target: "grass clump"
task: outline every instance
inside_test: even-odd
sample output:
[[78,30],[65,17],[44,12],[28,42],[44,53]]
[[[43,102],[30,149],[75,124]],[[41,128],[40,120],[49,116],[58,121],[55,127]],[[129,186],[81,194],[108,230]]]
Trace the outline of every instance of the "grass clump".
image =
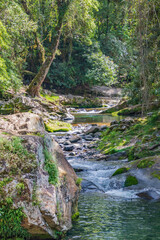
[[156,163],[152,160],[144,159],[145,160],[141,160],[138,164],[137,167],[140,168],[148,168],[153,167],[151,166],[155,164]]
[[72,125],[70,123],[66,123],[61,121],[51,120],[47,121],[49,122],[45,122],[45,127],[46,131],[51,132],[66,132],[71,130],[72,129]]
[[56,164],[54,160],[53,161],[53,157],[52,154],[48,151],[47,147],[44,148],[45,164],[45,170],[48,172],[49,176],[49,183],[55,185],[58,183],[58,169]]
[[25,188],[25,187],[24,183],[21,182],[17,184],[16,187],[16,188],[18,195],[21,195]]
[[13,137],[9,139],[0,137],[0,160],[2,161],[6,161],[7,165],[8,164],[10,175],[14,175],[21,174],[21,171],[29,173],[30,172],[37,167],[37,163],[35,154],[29,152],[23,145],[23,140],[19,137]]
[[128,171],[128,168],[124,167],[122,168],[120,168],[115,171],[112,176],[114,176],[125,173]]
[[76,185],[79,187],[81,187],[82,178],[77,178],[76,181]]
[[138,181],[136,177],[129,175],[129,177],[128,175],[124,184],[125,187],[128,187],[133,185],[137,185],[138,183]]

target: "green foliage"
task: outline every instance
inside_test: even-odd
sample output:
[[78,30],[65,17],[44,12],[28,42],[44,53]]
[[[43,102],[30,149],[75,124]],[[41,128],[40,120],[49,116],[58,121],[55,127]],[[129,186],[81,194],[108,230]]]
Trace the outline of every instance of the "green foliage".
[[2,1],[0,7],[1,14],[0,19],[0,46],[1,50],[0,55],[0,90],[3,94],[8,89],[12,89],[16,91],[20,88],[21,84],[22,76],[22,69],[23,69],[28,51],[28,47],[32,38],[31,35],[36,30],[36,26],[33,21],[30,21],[28,16],[23,10],[20,5],[17,1]]
[[37,166],[37,164],[35,154],[28,152],[28,151],[22,144],[23,140],[21,138],[17,137],[13,137],[9,139],[0,137],[0,159],[6,159],[7,163],[8,162],[10,169],[10,174],[15,174],[13,175],[20,173],[21,171],[26,172],[30,172],[34,170]]
[[45,164],[45,170],[48,172],[49,176],[49,183],[55,185],[58,183],[58,170],[56,162],[53,159],[53,158],[52,154],[48,151],[47,147],[44,148]]
[[54,239],[61,239],[64,235],[65,234],[61,231],[57,230],[53,230]]
[[27,232],[21,225],[23,218],[24,220],[25,215],[22,210],[22,208],[14,209],[12,205],[12,200],[10,199],[6,199],[6,204],[0,203],[0,237],[2,237],[4,239],[18,237],[27,239],[29,238],[29,234]]
[[128,168],[124,167],[122,168],[120,168],[115,171],[112,176],[115,176],[120,174],[125,173],[128,171]]
[[17,74],[15,70],[15,67],[8,57],[8,54],[9,56],[11,50],[9,46],[11,40],[9,35],[7,32],[5,27],[0,18],[0,48],[4,51],[1,51],[0,56],[0,92],[3,94],[7,89],[11,87],[16,90],[20,85],[20,81],[17,76]]
[[76,185],[79,187],[81,187],[82,178],[77,178],[76,181]]
[[92,55],[91,56],[87,56],[88,58],[88,62],[90,63],[90,67],[87,70],[86,76],[87,82],[88,84],[93,85],[97,84],[98,85],[110,85],[115,83],[117,79],[117,67],[115,63],[108,57],[107,57],[101,53],[103,52],[100,52],[96,53],[92,53]]
[[[159,112],[155,112],[152,116],[146,118],[138,119],[135,123],[125,130],[121,130],[120,125],[115,129],[111,130],[109,129],[103,134],[102,138],[99,143],[99,149],[104,151],[104,153],[109,154],[120,151],[126,151],[128,154],[128,160],[131,161],[137,159],[144,158],[144,157],[157,155],[160,153],[159,149],[155,147],[152,151],[152,147],[156,146],[159,142],[160,141],[160,137],[156,134],[157,132],[160,128],[160,120],[159,122],[160,117]],[[137,139],[136,141],[133,147],[133,141],[134,143],[135,139]],[[144,142],[145,146],[144,148],[143,144]]]
[[1,197],[4,197],[5,196],[4,187],[13,180],[11,177],[6,177],[8,178],[2,178],[4,179],[0,181],[0,193]]
[[135,152],[135,148],[133,147],[131,147],[128,152],[128,161],[131,161],[135,159],[134,152]]
[[18,195],[21,195],[23,191],[25,188],[24,183],[20,182],[22,183],[18,183],[16,186],[16,188]]
[[128,187],[133,185],[137,185],[138,183],[138,179],[137,181],[136,177],[130,175],[128,176],[127,177],[124,184],[125,187]]
[[52,96],[45,94],[41,93],[40,95],[46,99],[46,101],[48,101],[54,103],[58,103],[59,101],[59,96],[50,95]]
[[[0,183],[0,197],[1,195],[0,202],[0,237],[4,239],[4,240],[10,238],[17,237],[21,237],[27,239],[29,238],[29,234],[27,232],[21,225],[22,222],[25,217],[25,215],[22,208],[14,208],[13,205],[13,201],[11,196],[10,198],[9,192],[6,197],[6,193],[3,188],[13,180],[11,177],[7,177],[9,178],[3,178],[2,182],[1,180]],[[16,188],[18,191],[23,190],[24,190],[24,184],[23,187],[21,183],[20,183],[18,184],[17,184]]]

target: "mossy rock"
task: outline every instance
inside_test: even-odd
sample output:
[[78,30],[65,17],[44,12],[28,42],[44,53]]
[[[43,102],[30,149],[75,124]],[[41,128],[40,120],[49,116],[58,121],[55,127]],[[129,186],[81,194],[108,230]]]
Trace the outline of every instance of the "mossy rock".
[[132,161],[135,160],[135,155],[134,154],[135,150],[134,147],[131,147],[128,152],[128,161]]
[[137,167],[140,168],[148,168],[152,167],[155,163],[153,160],[147,159],[143,159],[145,160],[141,160],[138,164]]
[[128,171],[128,168],[124,167],[122,168],[120,168],[115,171],[112,176],[114,176],[125,173]]
[[134,106],[126,108],[125,108],[117,112],[117,115],[125,115],[123,116],[130,115],[137,115],[141,114],[142,109],[141,106],[137,105],[138,106]]
[[71,130],[72,129],[72,125],[69,123],[67,123],[60,121],[49,120],[48,122],[45,122],[45,127],[46,131],[51,132],[66,132]]
[[124,186],[127,187],[134,185],[137,185],[138,183],[138,181],[136,177],[130,175],[128,176],[127,177],[125,181]]
[[160,171],[156,171],[152,173],[152,175],[155,179],[156,178],[160,180]]

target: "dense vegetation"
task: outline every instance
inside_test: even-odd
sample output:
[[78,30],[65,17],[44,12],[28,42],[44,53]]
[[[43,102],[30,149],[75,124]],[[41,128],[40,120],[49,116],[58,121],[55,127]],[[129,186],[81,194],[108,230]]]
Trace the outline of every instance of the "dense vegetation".
[[[126,91],[135,103],[143,101],[145,109],[150,101],[160,96],[159,73],[160,75],[160,39],[159,35],[160,23],[160,2],[157,0],[134,0],[130,1],[114,0],[83,0],[77,1],[61,0],[20,0],[6,1],[2,0],[0,4],[0,46],[1,50],[0,55],[0,91],[3,92],[10,88],[18,90],[22,83],[29,84],[34,79],[30,88],[32,95],[37,95],[42,82],[45,86],[50,88],[71,89],[75,87],[89,86],[97,84],[101,84],[109,85],[117,83],[125,86]],[[37,86],[38,90],[33,92],[35,85]]]

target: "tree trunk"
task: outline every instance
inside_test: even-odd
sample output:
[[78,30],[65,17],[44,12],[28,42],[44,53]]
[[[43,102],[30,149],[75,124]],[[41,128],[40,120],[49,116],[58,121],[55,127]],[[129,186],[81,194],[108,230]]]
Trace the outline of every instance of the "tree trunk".
[[[39,96],[39,94],[40,88],[45,79],[46,75],[47,75],[49,70],[52,63],[55,58],[56,52],[58,48],[60,39],[63,22],[65,15],[72,1],[73,0],[56,0],[58,9],[59,16],[58,19],[58,23],[56,29],[55,28],[56,35],[53,40],[51,55],[46,58],[39,71],[35,77],[30,84],[27,90],[28,94],[30,94],[32,97]],[[25,0],[21,0],[23,1]],[[43,53],[44,55],[44,52]]]
[[55,58],[56,52],[58,48],[61,34],[61,32],[62,22],[59,27],[57,35],[54,40],[54,42],[52,48],[51,56],[48,56],[45,61],[42,65],[39,71],[35,77],[30,84],[27,90],[27,91],[32,97],[39,96],[39,94],[40,88],[45,79],[46,75],[47,75],[49,70],[52,63]]

